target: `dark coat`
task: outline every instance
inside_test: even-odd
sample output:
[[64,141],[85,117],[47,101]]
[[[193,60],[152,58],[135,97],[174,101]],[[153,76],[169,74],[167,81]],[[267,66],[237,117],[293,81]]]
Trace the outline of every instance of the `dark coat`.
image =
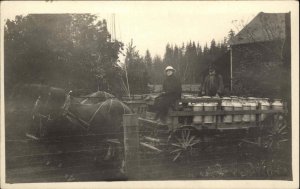
[[218,74],[215,74],[211,75],[207,75],[205,79],[203,84],[202,91],[203,93],[204,91],[205,95],[214,96],[218,93],[219,95],[222,94],[224,89],[223,80],[222,76]]
[[180,99],[182,91],[181,84],[180,80],[176,78],[174,74],[170,75],[172,76],[167,76],[163,83],[163,90],[164,94],[163,96],[173,99]]
[[180,80],[175,77],[173,73],[171,76],[167,76],[163,83],[163,93],[158,97],[155,100],[154,106],[157,112],[156,117],[157,118],[161,118],[159,119],[164,120],[168,112],[169,107],[173,105],[172,104],[176,102],[176,100],[181,98],[181,93],[182,91],[181,84]]

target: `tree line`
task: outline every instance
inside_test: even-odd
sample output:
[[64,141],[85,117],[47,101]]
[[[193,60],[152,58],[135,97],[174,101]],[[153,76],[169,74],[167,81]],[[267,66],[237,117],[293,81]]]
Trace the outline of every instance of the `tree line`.
[[[141,56],[132,42],[124,47],[124,44],[120,41],[112,39],[111,35],[108,30],[106,20],[101,20],[97,16],[90,14],[30,14],[26,16],[16,16],[14,20],[7,20],[4,29],[4,73],[5,91],[7,95],[16,87],[28,83],[33,83],[42,84],[80,91],[89,91],[104,90],[118,96],[130,93],[143,93],[148,92],[147,84],[158,84],[162,83],[164,75],[164,68],[168,65],[173,66],[177,71],[177,75],[183,83],[196,83],[201,82],[203,76],[202,72],[207,68],[207,65],[211,63],[227,51],[227,42],[230,35],[221,42],[211,41],[210,45],[201,46],[197,43],[193,41],[179,45],[173,45],[167,44],[164,56],[152,56],[149,50],[146,51],[145,56]],[[126,59],[124,64],[120,63],[119,56],[125,50]]]
[[216,42],[213,38],[208,46],[208,44],[201,46],[198,42],[192,41],[187,42],[180,45],[174,44],[176,45],[167,44],[165,50],[164,56],[162,57],[155,55],[153,58],[149,50],[145,51],[145,56],[140,56],[138,51],[135,48],[131,42],[128,46],[126,53],[126,62],[125,60],[127,71],[128,71],[129,85],[135,87],[131,89],[135,92],[140,92],[145,90],[145,83],[157,84],[161,84],[164,78],[164,70],[166,66],[173,66],[176,70],[177,77],[179,77],[182,83],[187,84],[202,83],[207,71],[208,66],[213,63],[225,53],[228,51],[227,46],[228,41],[234,36],[234,31],[230,30],[227,37],[225,37],[221,42]]
[[26,16],[18,16],[13,20],[7,20],[4,28],[5,78],[5,90],[8,94],[17,86],[27,83],[34,83],[60,87],[66,89],[89,90],[93,91],[98,90],[103,90],[110,91],[116,94],[120,91],[119,83],[122,79],[122,71],[118,65],[118,57],[119,53],[123,47],[123,43],[117,40],[112,40],[110,34],[107,29],[107,24],[106,20],[99,20],[95,15],[87,14],[30,14]]

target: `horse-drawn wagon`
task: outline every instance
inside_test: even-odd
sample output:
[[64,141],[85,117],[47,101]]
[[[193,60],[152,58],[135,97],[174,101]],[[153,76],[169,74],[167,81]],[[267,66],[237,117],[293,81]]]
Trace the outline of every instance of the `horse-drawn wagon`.
[[[167,116],[166,123],[157,122],[154,118],[155,113],[153,112],[154,100],[155,95],[141,95],[122,99],[122,102],[107,93],[99,92],[90,96],[78,97],[73,97],[69,94],[62,93],[58,95],[62,100],[56,102],[56,95],[49,93],[41,99],[37,99],[34,109],[34,121],[36,121],[38,134],[43,138],[45,127],[49,135],[53,131],[52,136],[56,139],[60,137],[71,136],[83,136],[83,142],[89,141],[91,145],[97,147],[91,151],[102,151],[102,157],[100,161],[110,158],[107,156],[118,155],[114,158],[126,161],[126,152],[132,156],[137,155],[141,152],[151,152],[169,155],[173,161],[183,159],[187,156],[196,156],[208,150],[215,150],[221,145],[242,144],[242,143],[266,147],[270,147],[286,141],[285,136],[285,126],[283,118],[287,111],[284,103],[279,100],[271,102],[267,99],[251,98],[225,97],[221,98],[203,97],[198,97],[191,95],[183,95],[181,99],[170,108]],[[124,114],[131,114],[133,113],[138,114],[138,119],[130,121],[122,120]],[[135,153],[131,153],[132,146],[125,146],[129,144],[135,146],[139,145],[140,151]],[[124,128],[131,123],[137,123],[137,128]],[[78,131],[75,134],[70,131]],[[130,116],[126,116],[131,120]]]
[[[219,98],[207,97],[197,97],[190,95],[184,95],[182,99],[176,103],[173,107],[169,109],[166,123],[157,122],[154,118],[154,113],[148,111],[142,114],[139,118],[140,141],[143,146],[149,149],[159,152],[167,152],[167,154],[171,154],[174,161],[187,155],[198,155],[210,148],[214,148],[221,145],[229,145],[233,143],[238,144],[249,144],[267,148],[272,148],[276,145],[277,146],[286,141],[287,136],[285,122],[284,118],[287,111],[285,103],[278,99],[271,101],[265,98],[257,98],[251,97],[247,98],[237,97],[236,96]],[[153,101],[144,101],[148,106],[149,111],[153,105]]]

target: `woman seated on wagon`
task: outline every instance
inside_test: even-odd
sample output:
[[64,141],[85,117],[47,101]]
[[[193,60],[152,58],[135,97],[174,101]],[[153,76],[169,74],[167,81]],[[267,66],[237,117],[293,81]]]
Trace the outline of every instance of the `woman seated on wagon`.
[[177,100],[181,98],[181,91],[182,93],[181,83],[179,79],[175,77],[175,69],[171,66],[167,66],[165,70],[166,76],[165,81],[164,79],[162,93],[155,99],[155,103],[156,115],[155,119],[160,122],[164,123],[167,115],[168,114],[168,110]]

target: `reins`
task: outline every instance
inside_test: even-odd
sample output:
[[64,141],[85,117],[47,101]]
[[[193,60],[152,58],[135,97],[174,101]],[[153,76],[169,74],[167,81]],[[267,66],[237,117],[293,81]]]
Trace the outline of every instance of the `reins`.
[[[66,98],[66,100],[63,106],[62,105],[63,112],[63,116],[66,116],[69,121],[74,122],[74,119],[80,123],[79,125],[83,127],[88,130],[89,130],[90,125],[99,111],[101,110],[104,105],[108,103],[108,100],[105,101],[99,105],[99,106],[93,114],[89,120],[90,121],[86,121],[82,119],[77,115],[76,115],[69,110],[69,109],[71,105],[71,97],[69,93]],[[108,111],[109,113],[111,108],[113,99],[109,99],[110,105]],[[79,103],[78,103],[78,105],[84,105]],[[74,103],[73,105],[75,105]]]

